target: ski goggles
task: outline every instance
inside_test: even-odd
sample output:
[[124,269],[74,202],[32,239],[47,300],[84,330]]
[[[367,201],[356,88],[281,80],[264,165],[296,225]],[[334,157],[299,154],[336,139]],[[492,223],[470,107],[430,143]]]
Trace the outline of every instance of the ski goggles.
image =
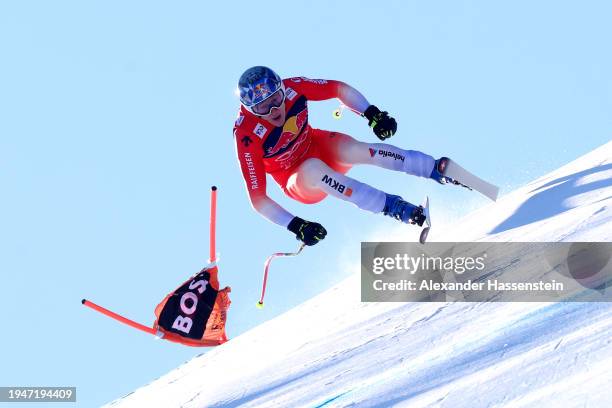
[[281,88],[262,101],[248,108],[253,113],[259,116],[265,116],[269,114],[273,108],[277,108],[281,106],[285,99],[285,95],[284,90]]

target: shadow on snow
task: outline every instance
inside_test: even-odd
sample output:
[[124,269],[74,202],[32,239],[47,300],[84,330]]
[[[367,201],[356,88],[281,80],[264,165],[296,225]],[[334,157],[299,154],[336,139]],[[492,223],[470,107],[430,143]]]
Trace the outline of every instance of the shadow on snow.
[[577,195],[612,186],[612,178],[607,178],[580,185],[578,183],[581,178],[604,171],[612,169],[612,164],[605,164],[555,179],[535,189],[529,193],[536,193],[528,199],[511,215],[491,230],[489,234],[495,234],[518,227],[545,219],[567,211],[575,207],[565,204],[566,200]]

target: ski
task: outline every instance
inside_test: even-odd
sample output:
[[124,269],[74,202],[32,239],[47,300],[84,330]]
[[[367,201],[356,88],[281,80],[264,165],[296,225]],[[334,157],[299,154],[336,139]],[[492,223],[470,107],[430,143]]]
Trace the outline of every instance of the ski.
[[488,182],[482,179],[465,169],[461,166],[451,159],[449,159],[444,172],[444,176],[448,177],[471,190],[476,190],[490,199],[496,202],[499,192],[499,187]]
[[421,244],[425,244],[429,232],[431,227],[430,211],[429,204],[429,199],[427,195],[424,202],[422,205],[423,209],[423,213],[426,217],[425,222],[427,225],[422,230],[420,234],[419,241]]

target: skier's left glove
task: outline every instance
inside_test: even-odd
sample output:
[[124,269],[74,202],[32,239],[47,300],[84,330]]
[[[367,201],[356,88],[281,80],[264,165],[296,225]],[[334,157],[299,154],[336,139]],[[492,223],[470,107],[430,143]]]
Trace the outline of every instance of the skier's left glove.
[[390,117],[386,111],[381,112],[375,105],[370,105],[362,115],[368,119],[368,124],[373,130],[377,137],[382,141],[394,135],[397,130],[397,121],[392,117]]
[[287,227],[287,229],[295,234],[297,239],[309,246],[315,245],[326,236],[327,232],[321,224],[304,220],[297,216],[292,219]]

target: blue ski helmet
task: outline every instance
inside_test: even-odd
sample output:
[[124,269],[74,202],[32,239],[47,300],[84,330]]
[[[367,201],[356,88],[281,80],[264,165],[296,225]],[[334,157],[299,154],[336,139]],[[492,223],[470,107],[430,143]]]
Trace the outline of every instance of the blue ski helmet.
[[238,87],[240,94],[240,102],[247,107],[250,107],[265,100],[277,91],[282,88],[282,79],[272,70],[264,66],[256,66],[248,69],[242,74],[239,80]]

